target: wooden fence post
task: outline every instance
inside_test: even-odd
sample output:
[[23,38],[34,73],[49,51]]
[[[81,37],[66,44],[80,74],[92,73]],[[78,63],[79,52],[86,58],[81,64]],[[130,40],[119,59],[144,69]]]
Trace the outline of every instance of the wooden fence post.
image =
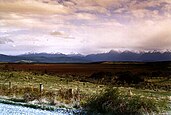
[[9,83],[9,89],[13,88],[12,87],[12,85],[10,81]]
[[39,84],[40,90],[40,99],[42,96],[43,88],[43,84],[41,83]]
[[12,84],[13,83],[9,82],[8,87],[9,91],[8,89],[10,96],[11,94]]
[[43,85],[44,84],[40,83],[40,93],[42,93],[43,89]]

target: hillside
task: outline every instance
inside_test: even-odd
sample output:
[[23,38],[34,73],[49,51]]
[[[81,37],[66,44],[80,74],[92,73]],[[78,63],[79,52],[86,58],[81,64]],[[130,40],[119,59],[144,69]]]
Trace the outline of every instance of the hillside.
[[169,51],[161,52],[157,51],[149,52],[142,52],[136,53],[138,52],[125,51],[123,52],[111,51],[107,53],[92,54],[84,56],[80,54],[76,55],[68,55],[59,53],[57,54],[40,53],[30,54],[25,54],[16,56],[12,56],[0,54],[0,62],[23,63],[21,62],[30,63],[89,63],[94,62],[111,61],[109,62],[118,61],[129,61],[146,62],[165,61],[171,61],[171,52]]

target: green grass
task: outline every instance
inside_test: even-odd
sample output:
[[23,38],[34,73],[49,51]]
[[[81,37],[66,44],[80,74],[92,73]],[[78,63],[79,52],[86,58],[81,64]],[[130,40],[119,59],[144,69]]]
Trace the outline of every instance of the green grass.
[[157,113],[161,113],[166,111],[169,110],[167,98],[161,99],[154,96],[148,97],[146,97],[142,95],[131,95],[128,93],[126,94],[117,88],[109,88],[97,95],[92,96],[87,103],[84,105],[87,109],[89,114],[90,113],[96,114],[115,115],[141,115],[149,113],[153,113],[153,112]]
[[[72,104],[72,108],[73,107],[77,107],[81,106],[85,107],[89,111],[105,114],[119,114],[128,113],[126,114],[135,113],[133,114],[140,113],[151,112],[153,111],[157,113],[168,109],[166,97],[171,96],[171,92],[167,91],[163,91],[161,90],[157,91],[145,89],[146,90],[126,87],[119,87],[116,89],[111,88],[106,90],[108,86],[95,84],[87,82],[82,82],[69,78],[61,78],[60,76],[54,75],[41,74],[37,74],[30,72],[18,71],[4,71],[0,73],[0,92],[1,96],[6,96],[10,97],[12,101],[17,101],[15,102],[22,101],[27,102],[37,100],[41,103],[45,103],[41,101],[42,98],[47,100],[49,105],[53,105],[57,106],[57,102],[68,104]],[[40,93],[39,84],[42,83],[44,88],[42,93]],[[79,101],[80,105],[73,104],[75,101]],[[130,89],[134,96],[130,96],[129,93]],[[73,92],[71,96],[70,92],[71,88]],[[11,83],[11,87],[9,87],[9,82]],[[65,106],[61,104],[58,107]]]
[[14,87],[16,85],[19,87],[23,87],[32,86],[38,88],[40,83],[42,83],[44,87],[44,89],[53,90],[57,90],[61,88],[70,88],[75,89],[80,88],[80,90],[86,93],[87,92],[94,93],[92,92],[97,91],[103,88],[97,88],[98,85],[90,83],[89,82],[85,83],[77,81],[65,79],[66,78],[61,78],[57,76],[45,75],[47,74],[41,75],[34,75],[33,73],[27,72],[0,72],[0,84],[8,84],[10,81]]
[[[40,97],[47,98],[47,100],[51,102],[54,101],[59,101],[63,103],[72,103],[72,101],[70,97],[68,97],[68,90],[71,89],[73,90],[73,96],[80,98],[80,103],[85,103],[85,101],[89,96],[97,93],[101,91],[105,86],[101,85],[101,87],[97,87],[100,85],[93,84],[88,82],[84,83],[82,82],[61,78],[57,76],[45,75],[47,74],[41,75],[42,74],[35,75],[34,73],[28,72],[0,72],[0,94],[4,96],[14,97],[15,96],[17,98],[25,98],[26,101],[30,101],[34,99],[40,100],[39,83],[43,84],[43,91]],[[9,82],[11,82],[11,89],[9,89]],[[80,97],[76,96],[79,95]]]

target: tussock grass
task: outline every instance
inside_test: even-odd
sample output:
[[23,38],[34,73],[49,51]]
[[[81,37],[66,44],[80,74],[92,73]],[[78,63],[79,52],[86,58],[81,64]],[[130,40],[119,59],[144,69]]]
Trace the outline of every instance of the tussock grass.
[[[57,76],[53,76],[44,74],[35,74],[30,72],[26,72],[20,71],[22,72],[11,71],[7,71],[9,72],[0,72],[0,96],[7,96],[13,98],[21,98],[26,102],[35,101],[33,100],[38,100],[40,104],[45,102],[42,102],[42,98],[46,100],[48,104],[53,105],[57,105],[57,103],[61,103],[70,104],[73,106],[77,107],[81,106],[79,105],[86,102],[84,101],[91,95],[95,94],[101,90],[102,90],[104,86],[98,87],[98,85],[86,82],[81,82],[73,80],[69,80],[66,78],[61,78]],[[40,83],[43,84],[43,90],[40,94],[40,90],[39,86]],[[9,86],[9,83],[11,83],[11,86]],[[76,102],[79,102],[75,104],[72,104]]]
[[122,92],[117,88],[107,88],[107,89],[100,93],[100,94],[92,96],[87,103],[83,106],[88,109],[88,113],[98,114],[115,115],[113,114],[120,115],[141,115],[149,113],[160,113],[165,111],[169,109],[168,105],[168,101],[166,98],[162,99],[161,99],[154,97],[146,97],[138,95],[128,94],[130,93],[125,94]]
[[[30,72],[25,72],[8,71],[4,72],[0,72],[0,96],[6,96],[10,97],[12,101],[19,102],[17,101],[24,102],[28,102],[36,100],[38,101],[38,104],[47,104],[56,106],[61,107],[67,107],[64,105],[68,104],[71,107],[79,108],[80,107],[86,108],[90,112],[95,114],[99,113],[104,114],[134,114],[153,113],[151,112],[159,113],[164,111],[168,109],[167,102],[168,101],[164,98],[165,94],[161,96],[159,91],[154,91],[138,89],[131,88],[133,95],[129,93],[130,88],[121,87],[117,88],[108,88],[104,85],[92,84],[94,83],[76,81],[73,79],[61,78],[60,76],[43,74],[37,74]],[[40,83],[43,84],[44,89],[40,93],[39,85]],[[11,83],[11,86],[8,84]]]

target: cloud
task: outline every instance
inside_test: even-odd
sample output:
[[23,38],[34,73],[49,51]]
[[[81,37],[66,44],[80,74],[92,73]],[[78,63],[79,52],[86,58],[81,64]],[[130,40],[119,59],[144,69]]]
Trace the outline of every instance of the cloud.
[[95,15],[87,13],[77,13],[76,16],[77,19],[80,20],[92,20],[92,21],[98,18],[95,16]]
[[0,1],[0,11],[3,12],[11,12],[26,13],[36,13],[40,14],[38,13],[45,14],[52,14],[56,13],[61,14],[65,14],[69,12],[69,9],[68,8],[63,6],[64,5],[56,4],[48,4],[40,2],[38,2],[34,0],[24,1],[20,0],[18,1]]
[[[66,52],[94,53],[106,51],[113,49],[133,49],[137,50],[146,49],[171,49],[171,33],[171,20],[170,22],[171,14],[171,0],[102,0],[0,0],[0,31],[2,35],[8,34],[9,36],[0,40],[0,45],[4,44],[3,47],[1,45],[0,52],[3,49],[14,51],[17,47],[17,51],[22,50],[24,46],[28,48],[29,47],[35,48],[35,51],[44,51],[49,52],[54,51],[63,52],[68,53]],[[12,41],[15,46],[15,48],[8,46]],[[25,52],[29,51],[25,48],[24,48]]]
[[55,37],[69,39],[76,39],[71,35],[66,34],[64,31],[54,31],[49,34]]
[[50,33],[51,35],[58,36],[63,36],[64,34],[64,32],[54,31]]
[[123,49],[142,50],[151,50],[160,49],[158,50],[167,49],[171,49],[171,21],[167,19],[163,20],[153,21],[148,21],[134,22],[136,23],[130,25],[118,24],[115,21],[106,23],[106,25],[104,22],[103,26],[95,29],[88,27],[85,29],[87,32],[87,38],[91,38],[92,39],[88,39],[84,42],[86,45],[87,46],[81,48],[85,49],[87,47],[90,49],[86,51],[88,52],[93,50],[90,48],[94,48],[98,49],[92,53],[94,53],[100,50],[101,52],[110,50],[111,49]]
[[155,49],[171,49],[171,22],[170,20],[166,20],[162,22],[156,22],[155,24],[151,25],[151,27],[146,30],[148,32],[149,30],[148,36],[146,36],[146,39],[145,37],[142,44],[144,45],[144,48]]
[[137,50],[142,49],[152,50],[157,49],[171,49],[171,21],[168,19],[163,19],[162,21],[160,20],[149,20],[137,22],[131,25],[127,26],[126,27],[124,31],[123,29],[123,34],[122,38],[125,38],[125,40],[123,39],[120,40],[124,42],[119,42],[122,43],[126,42],[128,44],[125,44],[126,48],[139,49]]
[[1,37],[0,40],[0,44],[6,44],[10,42],[12,43],[13,41],[12,40],[5,37]]

